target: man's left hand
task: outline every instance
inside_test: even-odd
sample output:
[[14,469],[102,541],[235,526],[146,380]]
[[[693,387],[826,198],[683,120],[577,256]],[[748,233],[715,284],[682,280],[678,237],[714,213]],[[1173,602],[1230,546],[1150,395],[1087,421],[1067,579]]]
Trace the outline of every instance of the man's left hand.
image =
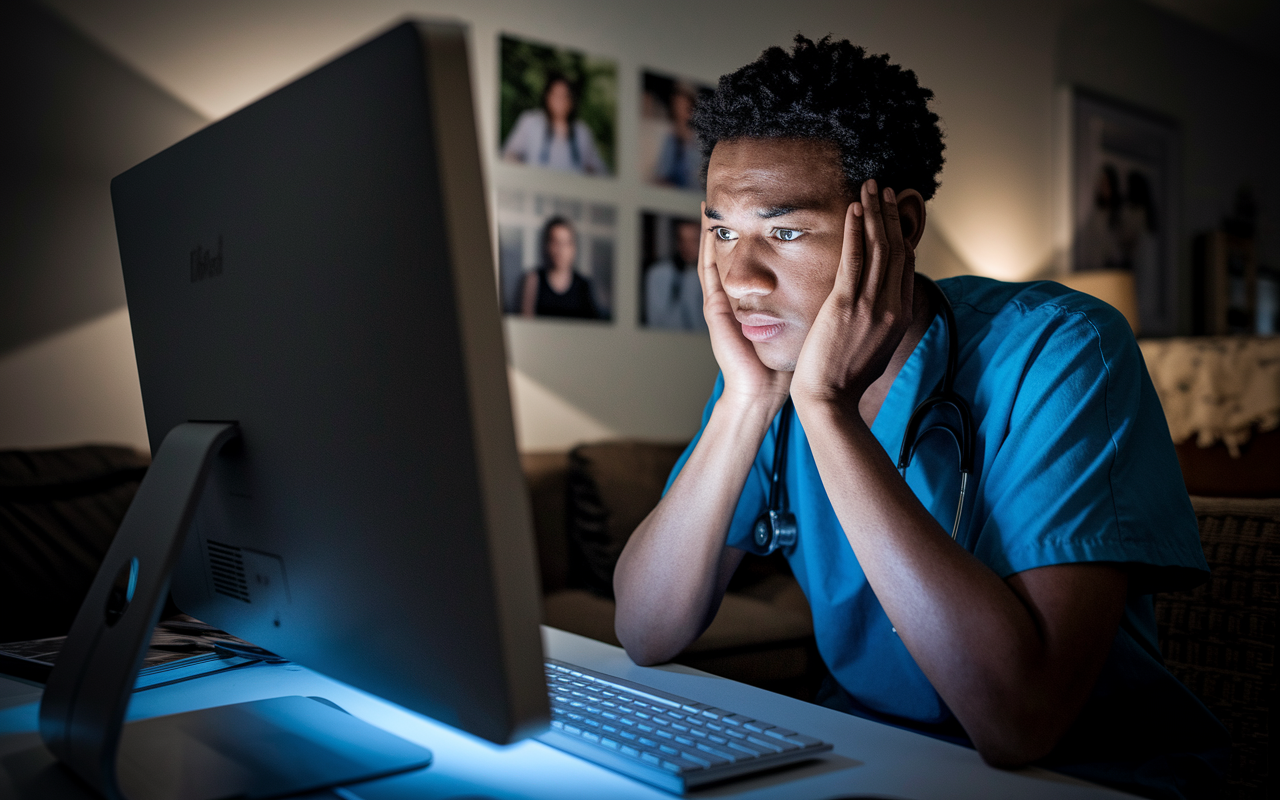
[[867,388],[882,375],[911,324],[914,295],[914,253],[909,243],[904,241],[896,195],[890,187],[880,192],[874,180],[868,180],[861,186],[861,199],[848,206],[842,251],[833,289],[818,313],[801,349],[789,390],[798,405],[829,403],[846,410],[856,408]]

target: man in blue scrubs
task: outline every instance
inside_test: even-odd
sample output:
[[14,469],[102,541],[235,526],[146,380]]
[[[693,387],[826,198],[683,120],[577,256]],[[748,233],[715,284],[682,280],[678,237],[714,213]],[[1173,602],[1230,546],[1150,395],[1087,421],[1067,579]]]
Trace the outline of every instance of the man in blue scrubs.
[[781,413],[793,415],[784,480],[799,539],[785,554],[812,607],[819,650],[832,675],[821,701],[840,710],[970,744],[993,765],[1013,767],[1035,762],[1154,797],[1200,797],[1214,791],[1225,764],[1226,731],[1159,661],[1151,594],[1203,582],[1208,570],[1162,412],[1127,323],[1113,308],[1052,283],[1006,284],[968,276],[940,282],[958,321],[955,387],[971,408],[976,434],[974,466],[955,540],[951,536],[960,488],[957,449],[946,434],[925,435],[904,478],[894,466],[909,415],[943,380],[949,343],[938,305],[913,267],[942,160],[941,130],[915,75],[845,42],[797,40],[791,53],[772,47],[757,61],[726,77],[694,118],[706,160],[707,190],[699,265],[707,323],[721,372],[698,435],[677,466],[662,501],[631,537],[615,571],[616,632],[634,661],[644,664],[669,660],[706,630],[744,553],[758,551],[751,532],[767,501]]

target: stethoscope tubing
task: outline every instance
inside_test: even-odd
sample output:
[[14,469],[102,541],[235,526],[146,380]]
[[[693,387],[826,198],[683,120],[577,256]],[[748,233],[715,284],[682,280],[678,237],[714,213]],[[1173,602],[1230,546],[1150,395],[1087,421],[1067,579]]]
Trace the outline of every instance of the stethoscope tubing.
[[[936,301],[937,308],[944,318],[948,344],[946,368],[940,386],[915,408],[908,420],[897,465],[903,478],[923,434],[936,429],[946,430],[955,440],[960,454],[960,485],[955,518],[950,536],[956,542],[964,510],[968,481],[974,465],[974,432],[971,412],[967,402],[953,390],[959,355],[958,335],[953,308],[948,297],[931,279],[920,275]],[[796,525],[791,521],[785,544],[776,524],[777,519],[795,520],[788,510],[785,484],[786,452],[789,445],[790,423],[795,408],[789,397],[781,411],[770,480],[768,510],[756,520],[756,540],[770,553],[782,546],[794,546],[796,539]],[[921,423],[937,406],[950,406],[959,418],[959,430],[942,420],[921,431]],[[767,530],[767,543],[759,540]]]

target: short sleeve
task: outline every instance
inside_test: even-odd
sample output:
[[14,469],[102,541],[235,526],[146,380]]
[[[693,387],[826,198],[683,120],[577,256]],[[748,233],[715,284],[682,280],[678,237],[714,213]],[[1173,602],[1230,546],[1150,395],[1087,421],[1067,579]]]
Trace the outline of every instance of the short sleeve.
[[575,125],[575,133],[581,153],[582,170],[592,174],[605,175],[610,174],[601,157],[592,132],[584,122],[578,120]]
[[529,163],[531,150],[530,143],[531,135],[538,118],[538,111],[525,111],[519,116],[502,149],[502,156],[507,157],[513,157],[524,163]]
[[[1033,568],[1061,563],[1114,562],[1129,565],[1132,590],[1143,593],[1183,588],[1203,582],[1208,576],[1194,515],[1160,405],[1136,343],[1125,320],[1114,309],[1092,300],[1039,308],[1035,329],[1004,337],[1028,354],[1021,370],[1011,370],[1010,385],[991,387],[1014,398],[1005,418],[983,420],[987,451],[978,489],[975,554],[1003,577]],[[994,445],[993,434],[1003,423],[1005,435]]]
[[[762,457],[766,450],[771,454],[773,447],[773,430],[771,430],[757,455],[749,472],[729,527],[726,544],[748,552],[759,553],[752,536],[755,519],[767,508],[768,473],[763,466]],[[714,409],[715,404],[723,392],[724,382],[722,373],[717,379],[712,395],[705,406],[699,431],[679,458],[672,470],[663,491],[664,496],[684,467],[689,458],[697,446]]]

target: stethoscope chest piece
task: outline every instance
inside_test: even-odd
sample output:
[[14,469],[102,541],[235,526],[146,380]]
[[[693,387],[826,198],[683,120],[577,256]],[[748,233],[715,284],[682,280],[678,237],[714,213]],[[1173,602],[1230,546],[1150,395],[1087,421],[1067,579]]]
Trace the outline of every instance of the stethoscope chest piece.
[[769,510],[757,518],[754,526],[753,535],[756,546],[763,549],[770,554],[780,548],[791,548],[797,543],[797,526],[794,514],[784,510]]
[[[954,390],[959,348],[957,329],[953,309],[947,297],[933,281],[926,279],[924,284],[935,297],[937,308],[944,318],[948,344],[946,370],[939,388],[922,402],[909,417],[897,465],[904,479],[921,436],[933,430],[944,430],[952,435],[959,451],[960,490],[951,535],[956,540],[964,511],[968,480],[974,469],[974,426],[968,403]],[[798,538],[796,518],[788,509],[785,480],[790,421],[794,412],[792,400],[788,399],[781,410],[776,439],[767,510],[758,516],[753,527],[753,543],[768,555],[781,548],[794,548]],[[928,416],[937,407],[949,407],[958,418],[959,426],[935,417],[935,423],[921,429]]]

